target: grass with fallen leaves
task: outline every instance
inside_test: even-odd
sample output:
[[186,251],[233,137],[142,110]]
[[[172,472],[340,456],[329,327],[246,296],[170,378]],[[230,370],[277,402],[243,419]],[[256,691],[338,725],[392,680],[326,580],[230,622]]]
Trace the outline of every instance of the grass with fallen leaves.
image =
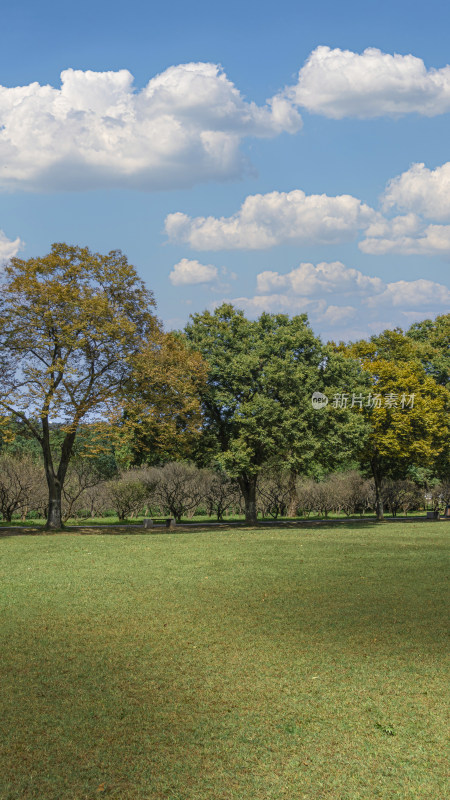
[[89,800],[100,797],[126,800],[442,800],[446,795],[445,772],[446,536],[447,525],[432,522],[419,525],[367,523],[305,529],[265,529],[149,534],[106,533],[3,536],[0,540],[1,604],[0,800]]

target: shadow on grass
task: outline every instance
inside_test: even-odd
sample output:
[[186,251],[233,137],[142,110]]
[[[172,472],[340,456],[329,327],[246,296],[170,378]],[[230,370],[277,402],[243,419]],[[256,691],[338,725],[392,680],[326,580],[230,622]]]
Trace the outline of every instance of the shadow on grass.
[[274,529],[279,530],[296,530],[322,528],[333,528],[338,529],[347,526],[356,531],[382,528],[384,524],[415,523],[436,523],[450,520],[433,520],[423,516],[414,516],[410,517],[387,517],[380,522],[374,518],[365,518],[286,520],[261,520],[255,526],[241,521],[178,523],[176,529],[168,529],[161,525],[157,525],[152,529],[147,529],[137,523],[122,523],[66,526],[59,530],[47,530],[42,526],[30,526],[23,523],[19,523],[8,526],[0,524],[0,539],[13,536],[45,536],[67,534],[90,535],[151,535],[179,535],[189,533],[207,532],[215,530],[222,532],[235,530],[258,531]]

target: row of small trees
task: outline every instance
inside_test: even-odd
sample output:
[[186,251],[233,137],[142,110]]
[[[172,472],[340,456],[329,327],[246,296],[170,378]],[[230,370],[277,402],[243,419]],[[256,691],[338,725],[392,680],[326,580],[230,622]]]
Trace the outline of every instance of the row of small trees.
[[[113,478],[106,479],[90,460],[85,458],[73,461],[64,487],[63,502],[63,518],[76,517],[100,517],[113,514],[122,520],[140,515],[169,515],[179,519],[199,513],[221,520],[227,515],[243,513],[244,505],[238,482],[215,470],[198,468],[181,462],[172,462],[160,467],[142,467],[116,474]],[[282,471],[268,470],[259,475],[257,490],[257,509],[260,516],[274,518],[285,516],[320,514],[326,518],[331,513],[343,513],[348,516],[361,515],[375,508],[375,493],[373,480],[365,478],[357,471],[335,473],[320,481],[298,478],[293,481],[291,474]],[[28,515],[46,517],[48,500],[42,467],[28,455],[19,457],[6,454],[0,456],[0,513],[6,522],[19,515],[24,521]],[[424,508],[426,501],[424,489],[411,480],[388,480],[383,487],[384,503],[393,516]],[[434,486],[427,500],[436,508],[450,502],[450,483],[442,483]]]

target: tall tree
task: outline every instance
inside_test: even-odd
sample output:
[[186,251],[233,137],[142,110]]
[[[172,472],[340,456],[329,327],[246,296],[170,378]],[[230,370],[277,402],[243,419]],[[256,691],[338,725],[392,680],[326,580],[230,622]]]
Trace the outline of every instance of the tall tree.
[[398,328],[347,346],[346,351],[352,358],[357,357],[371,379],[372,391],[361,411],[370,425],[370,434],[362,451],[362,460],[370,466],[375,481],[377,518],[383,519],[383,483],[386,478],[405,478],[411,466],[430,465],[443,458],[449,447],[449,430],[450,392],[428,374],[414,341]]
[[[49,494],[47,528],[61,528],[61,494],[79,424],[117,416],[135,356],[160,329],[153,311],[155,304],[152,293],[146,289],[135,270],[119,250],[105,255],[93,253],[87,248],[55,244],[47,256],[25,260],[13,258],[5,268],[0,301],[0,407],[23,423],[38,442],[42,451]],[[57,449],[51,446],[51,423],[57,423],[63,434]]]
[[216,461],[229,475],[237,480],[244,499],[246,521],[253,524],[257,518],[256,493],[258,476],[264,466],[309,473],[323,456],[336,464],[345,459],[364,433],[364,420],[344,408],[326,408],[317,412],[311,402],[313,392],[340,385],[343,380],[348,387],[359,368],[356,362],[351,363],[341,355],[333,353],[315,337],[304,315],[289,318],[285,315],[263,314],[257,321],[250,321],[230,304],[224,304],[213,313],[194,314],[186,329],[186,336],[192,347],[201,353],[208,365],[207,381],[201,392],[204,421],[199,458],[206,466]]

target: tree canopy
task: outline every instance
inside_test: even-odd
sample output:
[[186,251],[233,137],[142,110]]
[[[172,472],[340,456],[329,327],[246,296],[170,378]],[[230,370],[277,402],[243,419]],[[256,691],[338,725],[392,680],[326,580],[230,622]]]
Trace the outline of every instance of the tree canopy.
[[[134,268],[120,251],[112,251],[106,255],[92,253],[89,249],[55,243],[47,256],[25,260],[13,257],[5,268],[0,301],[0,405],[5,413],[21,421],[39,443],[42,450],[49,492],[48,527],[61,527],[61,492],[80,423],[95,425],[105,434],[105,420],[120,419],[135,360],[155,338],[161,343],[162,329],[154,313],[155,301]],[[57,424],[62,436],[56,449],[51,446],[51,424]]]
[[370,434],[361,453],[362,460],[370,464],[374,479],[377,497],[377,517],[383,518],[381,485],[386,477],[406,477],[411,466],[429,465],[448,454],[450,439],[449,423],[450,395],[449,390],[435,380],[434,370],[429,370],[424,362],[424,350],[414,339],[399,329],[385,331],[367,341],[363,340],[347,346],[346,351],[351,358],[357,357],[371,379],[371,402],[364,404],[362,412],[370,424]]
[[[199,455],[205,464],[214,460],[230,475],[237,479],[245,501],[247,522],[256,520],[256,491],[257,477],[264,465],[283,467],[296,473],[311,472],[326,452],[335,464],[348,456],[364,433],[364,421],[346,409],[324,409],[321,413],[314,409],[311,402],[313,392],[345,383],[354,387],[359,367],[327,349],[313,333],[304,314],[290,318],[285,315],[264,313],[256,321],[248,320],[241,311],[228,304],[224,304],[212,313],[195,314],[186,328],[186,336],[192,347],[201,353],[208,365],[208,378],[201,393],[204,422]],[[340,422],[340,447],[328,446]]]

